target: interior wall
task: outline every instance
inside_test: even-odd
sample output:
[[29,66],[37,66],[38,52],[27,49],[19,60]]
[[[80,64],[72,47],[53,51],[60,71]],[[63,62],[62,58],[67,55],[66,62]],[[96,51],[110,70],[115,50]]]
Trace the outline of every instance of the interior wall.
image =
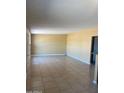
[[66,39],[67,35],[50,35],[36,34],[32,34],[32,55],[48,55],[61,54],[64,55],[62,54],[66,54]]
[[93,29],[85,29],[81,31],[77,32],[75,32],[68,34],[67,39],[67,55],[74,58],[86,63],[90,64],[90,58],[91,44],[92,36],[97,36],[97,29],[95,28]]

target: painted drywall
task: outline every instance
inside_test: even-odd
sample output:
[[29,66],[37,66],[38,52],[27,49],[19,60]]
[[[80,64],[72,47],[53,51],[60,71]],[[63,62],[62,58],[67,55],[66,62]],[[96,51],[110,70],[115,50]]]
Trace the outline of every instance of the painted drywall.
[[87,27],[97,25],[98,21],[97,23],[97,0],[26,0],[26,13],[27,25],[32,26],[37,28],[38,27],[44,26],[45,27],[56,27],[60,28],[67,27],[78,27],[83,26]]
[[57,54],[66,54],[66,39],[67,35],[50,35],[46,34],[48,35],[40,34],[32,34],[32,55],[50,55],[54,54],[52,55]]
[[67,55],[71,57],[75,58],[83,62],[90,64],[90,58],[91,44],[92,36],[97,36],[97,29],[95,28],[91,29],[85,29],[81,31],[77,32],[75,32],[68,34],[67,39]]

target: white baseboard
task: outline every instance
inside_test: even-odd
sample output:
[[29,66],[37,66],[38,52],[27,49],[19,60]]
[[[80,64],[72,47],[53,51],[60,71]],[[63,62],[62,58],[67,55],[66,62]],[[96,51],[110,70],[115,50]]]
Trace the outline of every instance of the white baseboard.
[[95,80],[93,80],[93,84],[97,84],[97,81]]
[[30,55],[33,56],[67,56],[75,59],[87,64],[91,64],[90,63],[82,61],[82,60],[76,57],[70,55],[62,54],[38,54],[36,55]]
[[38,54],[36,55],[30,55],[33,56],[63,56],[67,54]]
[[70,55],[66,55],[68,56],[75,59],[87,64],[91,64],[90,63],[82,61],[82,60],[76,57]]

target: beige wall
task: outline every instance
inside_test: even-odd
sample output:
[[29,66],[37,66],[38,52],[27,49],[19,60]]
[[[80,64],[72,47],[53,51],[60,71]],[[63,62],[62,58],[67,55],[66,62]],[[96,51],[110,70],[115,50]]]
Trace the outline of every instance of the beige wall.
[[77,32],[75,32],[68,34],[67,39],[67,55],[77,59],[83,62],[90,63],[90,56],[91,44],[91,40],[92,36],[97,36],[97,29],[95,28],[93,29],[85,29],[81,31]]
[[67,51],[67,55],[77,59],[83,62],[90,63],[90,56],[91,46],[91,42],[92,36],[97,36],[97,28],[92,28],[94,29],[85,29],[81,31],[75,32],[73,32],[67,35],[46,35],[38,34],[40,35],[33,34],[32,37],[32,53],[33,55],[37,55],[54,54],[66,54]]
[[32,55],[40,55],[55,54],[65,54],[66,52],[66,35],[46,35],[38,34],[40,35],[33,34],[32,37]]

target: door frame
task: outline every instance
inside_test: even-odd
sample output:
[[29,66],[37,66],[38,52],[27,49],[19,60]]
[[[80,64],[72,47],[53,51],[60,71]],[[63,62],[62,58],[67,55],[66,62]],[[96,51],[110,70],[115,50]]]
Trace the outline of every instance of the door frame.
[[92,64],[92,61],[93,57],[92,53],[94,46],[94,38],[98,37],[97,38],[99,37],[97,36],[92,36],[91,39],[91,44],[90,57],[90,64]]

